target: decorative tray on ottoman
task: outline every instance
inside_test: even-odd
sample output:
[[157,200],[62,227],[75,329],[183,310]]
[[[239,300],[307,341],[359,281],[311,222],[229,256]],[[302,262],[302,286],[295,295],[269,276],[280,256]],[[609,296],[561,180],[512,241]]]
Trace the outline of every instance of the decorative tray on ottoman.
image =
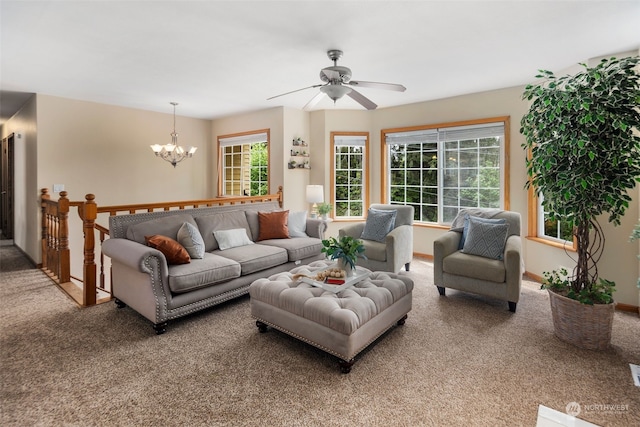
[[352,287],[356,284],[368,277],[371,273],[371,271],[367,269],[356,267],[355,273],[350,277],[344,278],[344,283],[340,284],[334,284],[328,283],[321,281],[314,280],[308,277],[304,277],[300,278],[301,282],[309,284],[313,286],[318,287],[330,292],[337,293],[343,291]]

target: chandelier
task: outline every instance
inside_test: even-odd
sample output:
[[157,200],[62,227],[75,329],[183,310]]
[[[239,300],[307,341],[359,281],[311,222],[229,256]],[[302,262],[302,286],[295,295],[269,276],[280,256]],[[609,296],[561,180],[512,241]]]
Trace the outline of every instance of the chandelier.
[[158,158],[159,157],[172,164],[174,168],[180,162],[186,158],[191,158],[198,148],[190,146],[186,150],[177,144],[177,139],[178,135],[175,129],[175,121],[176,119],[175,108],[178,103],[174,102],[170,102],[173,107],[173,131],[171,134],[171,143],[163,145],[157,144],[151,145],[150,147]]

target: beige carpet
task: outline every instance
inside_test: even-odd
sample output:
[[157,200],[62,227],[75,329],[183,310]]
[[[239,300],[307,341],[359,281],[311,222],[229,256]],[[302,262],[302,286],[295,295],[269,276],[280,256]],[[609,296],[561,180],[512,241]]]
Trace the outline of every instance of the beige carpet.
[[249,314],[248,296],[170,324],[167,334],[155,336],[149,322],[128,308],[120,310],[111,303],[81,310],[38,270],[31,269],[14,247],[0,247],[1,425],[6,426],[374,426],[535,426],[539,403],[565,413],[566,404],[576,401],[583,409],[580,418],[602,426],[640,426],[640,388],[633,386],[628,363],[640,364],[640,320],[634,314],[616,313],[611,349],[601,352],[580,350],[558,340],[553,334],[547,294],[534,283],[525,281],[517,313],[509,313],[506,303],[450,290],[441,298],[432,283],[432,264],[416,258],[409,274],[415,281],[414,306],[405,325],[393,329],[360,356],[349,375],[340,374],[335,358],[278,332],[259,333]]

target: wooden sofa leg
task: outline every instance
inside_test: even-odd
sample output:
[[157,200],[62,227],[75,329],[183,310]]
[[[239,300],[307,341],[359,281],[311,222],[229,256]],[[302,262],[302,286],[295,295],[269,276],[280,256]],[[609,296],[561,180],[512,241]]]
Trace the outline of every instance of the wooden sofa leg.
[[509,301],[508,303],[509,307],[509,311],[516,313],[516,308],[517,304],[518,303],[514,302]]
[[410,263],[406,263],[405,266],[405,268],[407,272],[410,271]]
[[166,329],[168,322],[163,322],[159,323],[153,324],[153,328],[158,336],[166,332]]
[[439,294],[442,296],[446,295],[445,294],[445,287],[437,286]]
[[347,374],[351,371],[351,367],[352,367],[355,361],[352,358],[350,361],[346,361],[340,358],[339,363],[340,369],[342,374]]
[[117,307],[118,308],[125,308],[126,306],[126,304],[120,300],[116,298],[114,300]]

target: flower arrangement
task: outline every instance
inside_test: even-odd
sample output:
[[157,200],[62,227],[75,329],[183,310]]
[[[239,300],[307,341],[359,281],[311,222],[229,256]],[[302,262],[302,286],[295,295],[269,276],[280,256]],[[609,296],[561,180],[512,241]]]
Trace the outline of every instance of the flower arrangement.
[[344,264],[349,266],[353,269],[355,269],[356,260],[359,257],[366,259],[366,256],[363,254],[364,250],[364,246],[361,240],[355,239],[350,236],[342,236],[339,240],[334,237],[330,237],[329,239],[322,240],[323,247],[321,251],[327,255],[332,260],[343,260]]

